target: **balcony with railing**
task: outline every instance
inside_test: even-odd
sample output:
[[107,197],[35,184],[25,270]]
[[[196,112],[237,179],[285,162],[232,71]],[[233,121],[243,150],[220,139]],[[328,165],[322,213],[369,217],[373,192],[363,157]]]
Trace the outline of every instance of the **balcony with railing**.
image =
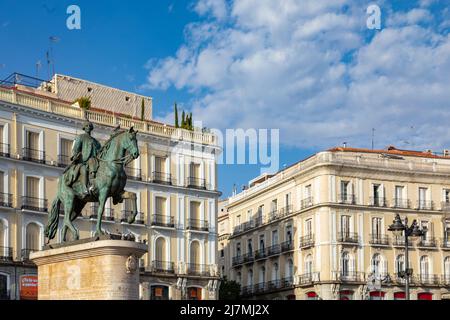
[[441,285],[446,287],[450,287],[450,274],[445,274],[447,275],[441,275],[441,279],[440,281]]
[[385,246],[389,245],[389,236],[380,234],[370,234],[369,237],[369,243],[373,246]]
[[313,247],[315,243],[315,239],[313,234],[307,234],[307,235],[300,237],[299,241],[300,245],[300,248],[306,249],[307,248]]
[[13,206],[13,196],[12,194],[4,193],[0,193],[0,205],[1,207],[5,207],[12,208]]
[[195,177],[189,177],[187,178],[186,179],[186,187],[189,188],[200,189],[205,190],[207,189],[206,180],[204,179],[199,178]]
[[355,205],[356,203],[356,197],[354,194],[340,193],[342,194],[338,194],[338,203],[342,204]]
[[267,250],[264,248],[260,249],[255,251],[255,260],[258,260],[263,259],[267,257]]
[[8,247],[0,246],[0,261],[12,261],[13,257],[13,249],[10,247]]
[[247,286],[243,286],[241,289],[241,295],[245,297],[247,296],[251,296],[253,293],[253,285],[249,285]]
[[31,262],[30,259],[30,254],[34,252],[38,251],[40,250],[26,248],[21,250],[21,260],[24,262]]
[[417,245],[417,247],[422,248],[429,248],[427,249],[437,248],[437,242],[436,238],[428,236],[429,237],[423,238],[421,238]]
[[162,273],[171,274],[175,273],[175,269],[174,264],[173,262],[167,261],[153,260],[151,264],[151,271],[157,273]]
[[[400,236],[398,237],[394,237],[393,240],[393,246],[396,247],[404,247],[405,245],[405,240],[404,236]],[[412,241],[409,237],[408,239],[408,245],[411,246],[413,245]]]
[[434,206],[434,202],[430,200],[419,200],[418,199],[416,208],[419,210],[433,210]]
[[254,223],[255,227],[258,227],[263,225],[264,223],[264,215],[260,215],[262,216],[259,216],[254,219]]
[[406,209],[410,208],[410,201],[409,199],[399,198],[393,198],[392,203],[393,208]]
[[174,217],[166,215],[158,214],[153,214],[152,216],[151,214],[151,219],[150,223],[152,226],[165,227],[170,228],[174,228],[175,226]]
[[187,272],[189,275],[198,276],[208,276],[210,275],[209,270],[209,265],[205,264],[187,263]]
[[253,252],[249,252],[247,253],[242,256],[243,258],[243,263],[252,263],[254,260],[254,256]]
[[436,286],[440,284],[440,280],[441,280],[439,275],[427,274],[420,274],[418,275],[417,276],[417,282],[422,285],[432,286]]
[[207,220],[195,219],[188,219],[187,228],[189,230],[204,231],[208,231],[209,229]]
[[333,272],[333,280],[344,283],[348,283],[363,282],[365,281],[365,275],[363,272],[347,271],[348,272],[340,271],[337,271]]
[[57,165],[60,167],[64,168],[71,164],[71,156],[67,155],[58,155],[58,160]]
[[445,237],[441,238],[441,248],[444,250],[450,250],[450,236]]
[[311,285],[315,283],[320,281],[320,273],[318,272],[310,272],[298,276],[298,284],[301,286],[306,286]]
[[243,256],[239,254],[235,256],[232,259],[232,266],[235,266],[243,264]]
[[282,218],[286,216],[291,214],[293,211],[293,205],[291,204],[288,205],[278,210],[278,218]]
[[0,156],[5,157],[10,157],[10,144],[2,143],[0,143]]
[[314,197],[308,197],[302,200],[301,201],[301,209],[305,209],[314,205],[313,198]]
[[443,211],[450,212],[450,202],[444,201],[442,201],[441,204],[441,210]]
[[44,164],[45,162],[45,151],[33,149],[26,147],[24,148],[22,148],[22,160],[40,163]]
[[370,197],[369,205],[375,207],[385,207],[387,206],[387,202],[385,197],[372,197],[374,196]]
[[351,244],[358,244],[359,240],[359,237],[357,233],[353,232],[339,232],[337,235],[337,242]]
[[279,255],[281,252],[281,248],[280,244],[275,244],[267,248],[267,255],[270,256]]
[[21,209],[36,211],[41,212],[47,212],[48,204],[48,200],[43,198],[38,198],[27,196],[22,196],[22,204]]
[[288,240],[281,243],[281,252],[288,252],[293,250],[294,248],[294,244],[292,240]]
[[[113,222],[115,221],[114,210],[113,208],[104,208],[104,210],[102,218],[104,221],[108,221]],[[122,223],[122,219],[126,218],[122,216],[121,216],[120,220]],[[96,211],[95,212],[96,214]]]
[[151,182],[159,184],[170,185],[174,184],[173,183],[171,174],[163,172],[161,172],[153,171],[151,177]]
[[[134,211],[130,210],[122,210],[121,213],[120,223],[128,223],[129,218],[134,215]],[[135,221],[132,223],[141,225],[145,224],[145,221],[143,219],[143,212],[137,212],[135,217]]]
[[267,284],[265,282],[261,282],[256,284],[253,286],[253,293],[255,294],[259,294],[264,293],[267,289],[266,290],[267,286]]
[[136,181],[141,181],[142,179],[141,169],[133,168],[134,167],[125,166],[124,169],[128,179],[130,179]]

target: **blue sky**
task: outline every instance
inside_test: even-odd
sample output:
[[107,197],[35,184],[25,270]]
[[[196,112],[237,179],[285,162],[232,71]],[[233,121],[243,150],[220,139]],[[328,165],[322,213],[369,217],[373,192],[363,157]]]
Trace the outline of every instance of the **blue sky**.
[[[406,148],[431,148],[438,151],[450,145],[448,125],[450,93],[448,86],[450,78],[449,0],[401,0],[368,2],[352,0],[234,0],[155,0],[126,2],[122,1],[32,1],[0,0],[0,78],[16,71],[34,76],[38,59],[43,65],[38,76],[47,78],[45,53],[49,48],[49,36],[57,36],[61,40],[53,45],[56,72],[74,76],[154,97],[154,118],[172,123],[172,106],[174,101],[194,114],[208,128],[280,128],[280,169],[313,153],[346,142],[351,146],[370,147],[371,129],[375,127],[375,146],[381,148],[391,144]],[[240,186],[261,172],[259,165],[219,165],[219,188],[228,196],[234,183]],[[382,30],[369,30],[366,26],[366,7],[374,3],[380,6],[382,14]],[[66,7],[76,3],[81,9],[81,30],[66,29]]]

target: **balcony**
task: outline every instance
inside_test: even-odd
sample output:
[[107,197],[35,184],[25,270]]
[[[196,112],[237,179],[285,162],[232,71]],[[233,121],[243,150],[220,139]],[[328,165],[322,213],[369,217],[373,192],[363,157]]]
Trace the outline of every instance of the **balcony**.
[[67,155],[59,155],[58,158],[58,164],[57,162],[58,167],[64,168],[71,164],[71,159],[70,161],[71,156]]
[[282,218],[292,213],[293,211],[293,205],[291,204],[281,208],[278,212],[278,218]]
[[205,264],[187,263],[187,272],[189,275],[198,276],[209,276],[209,265]]
[[250,263],[254,261],[254,256],[253,252],[249,252],[243,255],[243,263]]
[[153,226],[166,227],[171,228],[175,228],[174,217],[160,214],[154,214],[151,216],[151,220],[150,224]]
[[314,205],[313,201],[313,197],[308,197],[302,200],[301,201],[301,209],[305,209]]
[[162,184],[167,185],[172,185],[172,179],[171,174],[169,174],[167,173],[154,171],[153,173],[152,171],[151,181],[154,183]]
[[436,275],[425,274],[421,275],[418,275],[417,278],[417,282],[422,285],[429,285],[431,286],[440,284],[440,276]]
[[377,234],[370,234],[370,236],[369,243],[373,246],[385,246],[389,245],[389,236]]
[[128,179],[134,180],[136,181],[140,181],[142,180],[141,169],[137,169],[132,167],[125,166],[124,169]]
[[420,248],[437,248],[437,243],[436,238],[432,237],[427,237],[424,239],[422,238],[417,245]]
[[263,259],[267,257],[267,252],[263,247],[262,249],[256,250],[255,253],[255,260],[258,260]]
[[272,281],[268,281],[264,289],[264,291],[274,291],[280,289],[281,285],[281,284],[280,280],[270,280]]
[[232,265],[235,266],[242,264],[243,264],[243,256],[239,254],[239,255],[236,256],[232,258]]
[[188,219],[187,229],[189,230],[204,231],[208,231],[208,222],[207,220],[193,219]]
[[354,195],[343,193],[339,194],[338,195],[338,203],[342,204],[355,205],[356,203],[356,196]]
[[450,250],[450,236],[446,237],[441,238],[441,246],[442,250]]
[[444,201],[442,201],[441,204],[441,210],[443,211],[450,212],[450,202]]
[[379,207],[386,207],[387,205],[387,203],[385,197],[370,197],[370,201],[369,204],[370,206]]
[[167,261],[153,260],[151,264],[151,270],[152,272],[161,273],[171,274],[175,273],[174,263],[169,261]]
[[[128,218],[133,215],[134,215],[134,212],[130,210],[122,210],[121,213],[120,223],[128,223]],[[144,220],[140,218],[143,217],[143,213],[141,212],[137,212],[137,215],[136,213],[134,224],[145,224]]]
[[22,151],[22,158],[23,160],[28,161],[40,163],[45,164],[45,151],[38,150],[29,148],[23,148]]
[[262,283],[258,283],[253,286],[253,293],[255,294],[259,294],[264,293],[265,289],[266,291],[267,286],[265,282],[260,282]]
[[249,285],[247,286],[243,286],[241,290],[241,295],[244,296],[251,296],[253,293],[253,285]]
[[397,208],[406,209],[410,208],[410,201],[409,199],[397,198],[393,198],[392,205],[393,208]]
[[0,205],[1,207],[5,207],[12,208],[13,206],[13,198],[12,194],[2,193],[0,193]]
[[430,200],[418,200],[417,203],[417,207],[416,205],[417,210],[433,210],[434,204],[434,202]]
[[[396,247],[405,247],[405,238],[402,236],[398,237],[394,237],[393,240],[393,246]],[[408,238],[408,246],[412,247],[412,242],[410,238]]]
[[450,275],[442,275],[441,278],[441,282],[440,280],[441,285],[446,287],[450,287]]
[[6,247],[0,246],[0,261],[12,261],[13,259],[13,249],[10,247]]
[[0,156],[5,157],[10,157],[10,146],[9,144],[1,143],[0,144]]
[[281,248],[280,244],[275,244],[267,248],[267,255],[270,256],[277,255],[281,253]]
[[254,219],[254,223],[255,227],[258,227],[263,225],[264,223],[264,216],[262,215]]
[[204,179],[199,178],[195,177],[188,177],[186,180],[186,186],[187,188],[191,188],[204,190],[208,189],[206,187],[206,180]]
[[345,283],[365,282],[365,274],[362,272],[352,272],[348,271],[348,272],[339,271],[335,271],[334,273],[333,271],[333,279],[340,282]]
[[30,259],[30,254],[34,252],[39,251],[39,250],[34,249],[30,249],[26,248],[21,250],[21,260],[24,262],[31,262]]
[[281,252],[288,252],[293,250],[294,249],[294,245],[292,240],[287,240],[289,241],[282,242],[281,245]]
[[337,242],[343,243],[356,244],[359,242],[359,237],[357,233],[351,232],[339,232],[337,236]]
[[47,199],[38,198],[26,196],[22,196],[22,204],[21,209],[23,209],[41,212],[47,212],[48,203]]
[[315,282],[319,282],[320,280],[320,273],[318,272],[313,272],[309,273],[306,273],[298,276],[298,284],[301,286],[306,286],[314,284]]
[[300,248],[307,249],[305,248],[313,247],[315,243],[314,235],[312,234],[308,234],[310,235],[307,235],[300,237],[299,241],[300,243]]
[[[110,208],[104,208],[104,212],[102,218],[102,220],[107,221],[115,221],[114,214],[114,209]],[[122,218],[124,217],[121,217],[120,221],[122,222]],[[96,213],[98,211],[95,211],[95,215]]]

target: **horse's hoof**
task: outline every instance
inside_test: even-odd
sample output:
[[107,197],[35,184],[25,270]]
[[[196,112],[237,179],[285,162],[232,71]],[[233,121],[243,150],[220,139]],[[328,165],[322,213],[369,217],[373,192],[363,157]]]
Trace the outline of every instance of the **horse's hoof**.
[[105,232],[101,230],[97,230],[94,235],[95,237],[99,237],[105,235]]

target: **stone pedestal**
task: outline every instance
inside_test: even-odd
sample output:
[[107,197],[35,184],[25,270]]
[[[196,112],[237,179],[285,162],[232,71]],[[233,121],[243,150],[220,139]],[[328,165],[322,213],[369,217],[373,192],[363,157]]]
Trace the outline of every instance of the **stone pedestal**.
[[82,243],[76,243],[32,253],[30,259],[38,266],[38,300],[139,300],[139,258],[147,252],[147,245],[133,241],[117,240],[99,240]]

